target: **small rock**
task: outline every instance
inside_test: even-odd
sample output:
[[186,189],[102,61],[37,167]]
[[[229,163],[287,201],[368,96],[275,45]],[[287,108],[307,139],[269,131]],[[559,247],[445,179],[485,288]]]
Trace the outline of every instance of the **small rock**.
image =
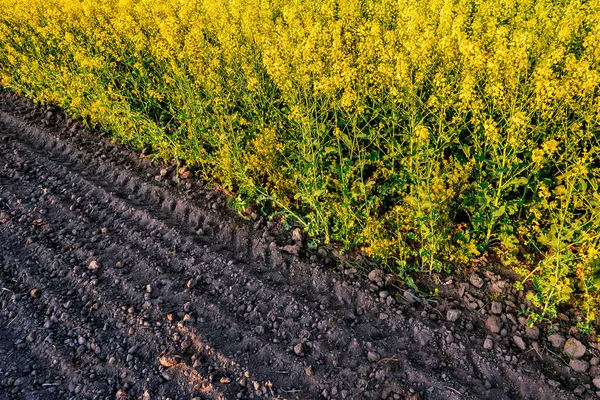
[[553,347],[557,348],[561,348],[565,345],[565,340],[564,336],[558,333],[551,334],[553,335],[548,336],[548,339],[551,343]]
[[220,379],[220,383],[223,384],[227,384],[231,383],[231,379],[228,377],[223,377]]
[[554,380],[548,379],[548,383],[551,387],[558,388],[560,386],[560,382]]
[[296,355],[301,357],[305,355],[304,350],[302,343],[297,343],[293,348],[294,352]]
[[192,346],[193,343],[191,339],[189,338],[185,338],[181,343],[181,349],[184,350],[185,350]]
[[586,389],[584,386],[580,385],[574,389],[574,393],[579,396],[583,395],[585,393]]
[[597,378],[594,378],[592,382],[593,382],[594,386],[598,389],[600,389],[600,377],[595,377]]
[[411,304],[413,304],[417,302],[418,301],[414,294],[409,290],[408,289],[403,292],[403,296],[406,301]]
[[166,368],[170,368],[177,364],[177,359],[174,357],[169,357],[164,355],[159,358],[159,362],[162,366]]
[[41,295],[41,291],[37,288],[35,288],[30,291],[30,293],[31,297],[35,298],[39,298]]
[[290,254],[294,255],[298,255],[301,249],[301,247],[298,242],[294,245],[287,245],[281,248],[284,251]]
[[493,301],[491,305],[491,312],[494,314],[498,315],[502,314],[503,308],[501,303],[496,301]]
[[193,278],[188,281],[186,286],[190,289],[194,288],[197,285],[198,281],[196,278]]
[[129,399],[129,395],[124,391],[122,390],[118,390],[116,394],[116,400],[127,400]]
[[526,349],[526,345],[523,339],[519,336],[516,335],[512,337],[514,342],[521,350],[525,350]]
[[392,395],[393,391],[393,390],[391,387],[387,386],[383,388],[381,396],[381,399],[385,400],[391,397],[389,396]]
[[312,366],[309,366],[305,368],[305,374],[309,377],[313,376],[313,370]]
[[499,333],[502,327],[502,322],[500,318],[496,316],[491,316],[487,318],[485,325],[487,330],[493,333]]
[[379,361],[381,357],[380,356],[378,353],[371,351],[369,351],[367,355],[368,360],[371,362],[375,362]]
[[319,248],[317,252],[317,256],[321,259],[323,259],[327,258],[328,253],[326,249],[322,247],[320,248]]
[[486,338],[484,342],[483,347],[488,350],[493,348],[493,342],[491,338]]
[[575,372],[584,373],[589,369],[589,363],[586,361],[578,359],[572,359],[569,363],[569,365]]
[[581,342],[574,338],[569,338],[566,342],[563,348],[563,353],[572,359],[577,359],[582,357],[586,353],[586,348]]
[[461,311],[455,309],[451,309],[447,311],[446,319],[451,322],[456,322],[460,316],[461,315]]
[[482,288],[484,284],[483,280],[478,275],[474,274],[472,274],[469,278],[469,282],[474,286],[477,288]]
[[466,289],[466,285],[461,283],[458,287],[458,295],[461,299],[462,298],[464,294]]
[[569,317],[565,314],[563,313],[559,313],[558,316],[559,319],[563,321],[567,322],[569,321]]
[[151,293],[152,291],[151,285],[149,284],[147,284],[145,290],[146,288],[146,293]]
[[96,260],[92,260],[89,264],[87,269],[94,270],[98,269],[99,266]]
[[183,318],[183,322],[186,322],[191,323],[195,322],[195,319],[189,314],[185,314]]
[[296,242],[301,242],[302,240],[302,232],[300,228],[295,228],[292,232],[292,240],[294,240]]
[[181,179],[188,179],[192,176],[191,171],[188,170],[184,167],[183,167],[179,169],[179,175]]
[[135,354],[137,351],[139,347],[136,345],[134,345],[130,347],[128,351],[128,354]]
[[526,331],[525,329],[526,335],[527,337],[533,340],[537,340],[539,338],[540,332],[539,328],[536,326],[532,326],[534,327],[526,327]]
[[433,335],[429,330],[425,329],[420,329],[416,327],[413,330],[413,331],[418,341],[421,346],[426,346],[432,341],[433,337]]
[[379,269],[374,269],[376,270],[371,271],[368,276],[369,280],[370,280],[375,283],[379,284],[383,282],[385,275],[383,271]]

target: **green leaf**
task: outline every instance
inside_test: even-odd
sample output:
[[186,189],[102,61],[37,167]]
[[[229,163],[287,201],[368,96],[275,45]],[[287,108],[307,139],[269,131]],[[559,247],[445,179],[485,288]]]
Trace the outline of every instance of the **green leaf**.
[[496,219],[497,218],[501,217],[505,212],[505,207],[504,205],[500,207],[493,213],[493,215]]

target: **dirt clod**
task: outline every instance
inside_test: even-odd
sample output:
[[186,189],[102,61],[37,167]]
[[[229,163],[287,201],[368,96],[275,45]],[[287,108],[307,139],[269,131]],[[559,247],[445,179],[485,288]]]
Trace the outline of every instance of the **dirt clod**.
[[295,228],[292,232],[292,240],[296,242],[301,242],[302,240],[302,230],[299,228]]
[[409,290],[405,290],[403,293],[403,296],[406,301],[410,304],[415,304],[418,300],[416,296]]
[[383,281],[385,277],[385,275],[383,271],[379,269],[375,269],[369,273],[368,276],[369,280],[377,284],[381,284]]
[[492,348],[493,346],[493,342],[491,338],[486,338],[484,342],[483,347],[488,350]]
[[556,348],[562,349],[564,345],[566,340],[563,335],[562,335],[558,333],[551,334],[553,335],[548,336],[548,340],[552,345],[555,349]]
[[518,348],[522,350],[524,350],[526,349],[526,345],[524,341],[520,336],[516,335],[514,336],[513,337],[513,341]]
[[526,331],[525,329],[526,335],[527,337],[533,340],[537,340],[539,338],[540,334],[540,329],[536,326],[532,326],[534,327],[526,327]]
[[573,359],[569,362],[569,366],[576,372],[581,373],[585,373],[589,368],[589,363],[586,361],[579,359]]
[[496,316],[489,316],[486,321],[485,325],[487,330],[492,333],[499,333],[501,330],[503,324],[500,318]]
[[502,304],[500,302],[494,301],[491,305],[491,312],[494,314],[498,315],[502,314],[503,310]]
[[472,274],[469,278],[469,282],[474,286],[477,288],[482,288],[484,284],[484,282],[482,278],[475,274]]
[[446,319],[451,322],[454,322],[458,320],[461,314],[460,310],[453,309],[449,309],[451,310],[448,310],[446,315]]
[[304,347],[302,343],[298,343],[293,347],[294,353],[298,356],[302,357],[305,355],[304,351]]
[[572,359],[577,359],[582,357],[586,352],[586,347],[578,340],[574,338],[569,338],[564,345],[563,349],[563,353]]
[[367,355],[368,360],[371,362],[376,362],[380,360],[381,358],[381,357],[378,353],[371,351],[369,351]]

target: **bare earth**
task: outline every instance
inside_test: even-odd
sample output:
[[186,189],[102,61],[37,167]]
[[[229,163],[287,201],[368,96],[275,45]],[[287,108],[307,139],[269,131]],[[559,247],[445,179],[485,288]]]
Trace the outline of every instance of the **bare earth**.
[[[352,270],[333,268],[329,252],[306,249],[291,233],[259,216],[245,220],[227,208],[225,196],[189,178],[178,181],[173,169],[148,161],[69,120],[60,112],[34,106],[10,94],[0,92],[0,399],[257,399],[557,399],[596,398],[589,377],[571,372],[561,359],[533,351],[521,325],[512,330],[507,319],[508,335],[489,334],[485,328],[485,312],[467,310],[462,299],[446,298],[437,303],[397,291],[380,276],[370,280]],[[523,336],[528,350],[523,351],[514,344],[513,335]],[[483,342],[489,336],[494,347],[485,350]]]

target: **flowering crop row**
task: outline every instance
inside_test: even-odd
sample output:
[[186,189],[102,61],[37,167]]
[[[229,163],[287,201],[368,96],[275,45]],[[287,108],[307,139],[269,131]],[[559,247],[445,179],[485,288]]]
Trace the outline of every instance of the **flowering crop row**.
[[240,209],[256,202],[301,224],[314,238],[341,243],[346,248],[360,248],[404,274],[414,271],[438,272],[458,268],[491,251],[533,285],[528,297],[535,307],[531,320],[554,317],[561,304],[572,304],[579,313],[581,329],[591,329],[600,306],[600,190],[600,0],[0,0],[0,84],[43,103],[55,104],[137,148],[152,146],[154,156],[183,163],[234,193],[233,204]]

